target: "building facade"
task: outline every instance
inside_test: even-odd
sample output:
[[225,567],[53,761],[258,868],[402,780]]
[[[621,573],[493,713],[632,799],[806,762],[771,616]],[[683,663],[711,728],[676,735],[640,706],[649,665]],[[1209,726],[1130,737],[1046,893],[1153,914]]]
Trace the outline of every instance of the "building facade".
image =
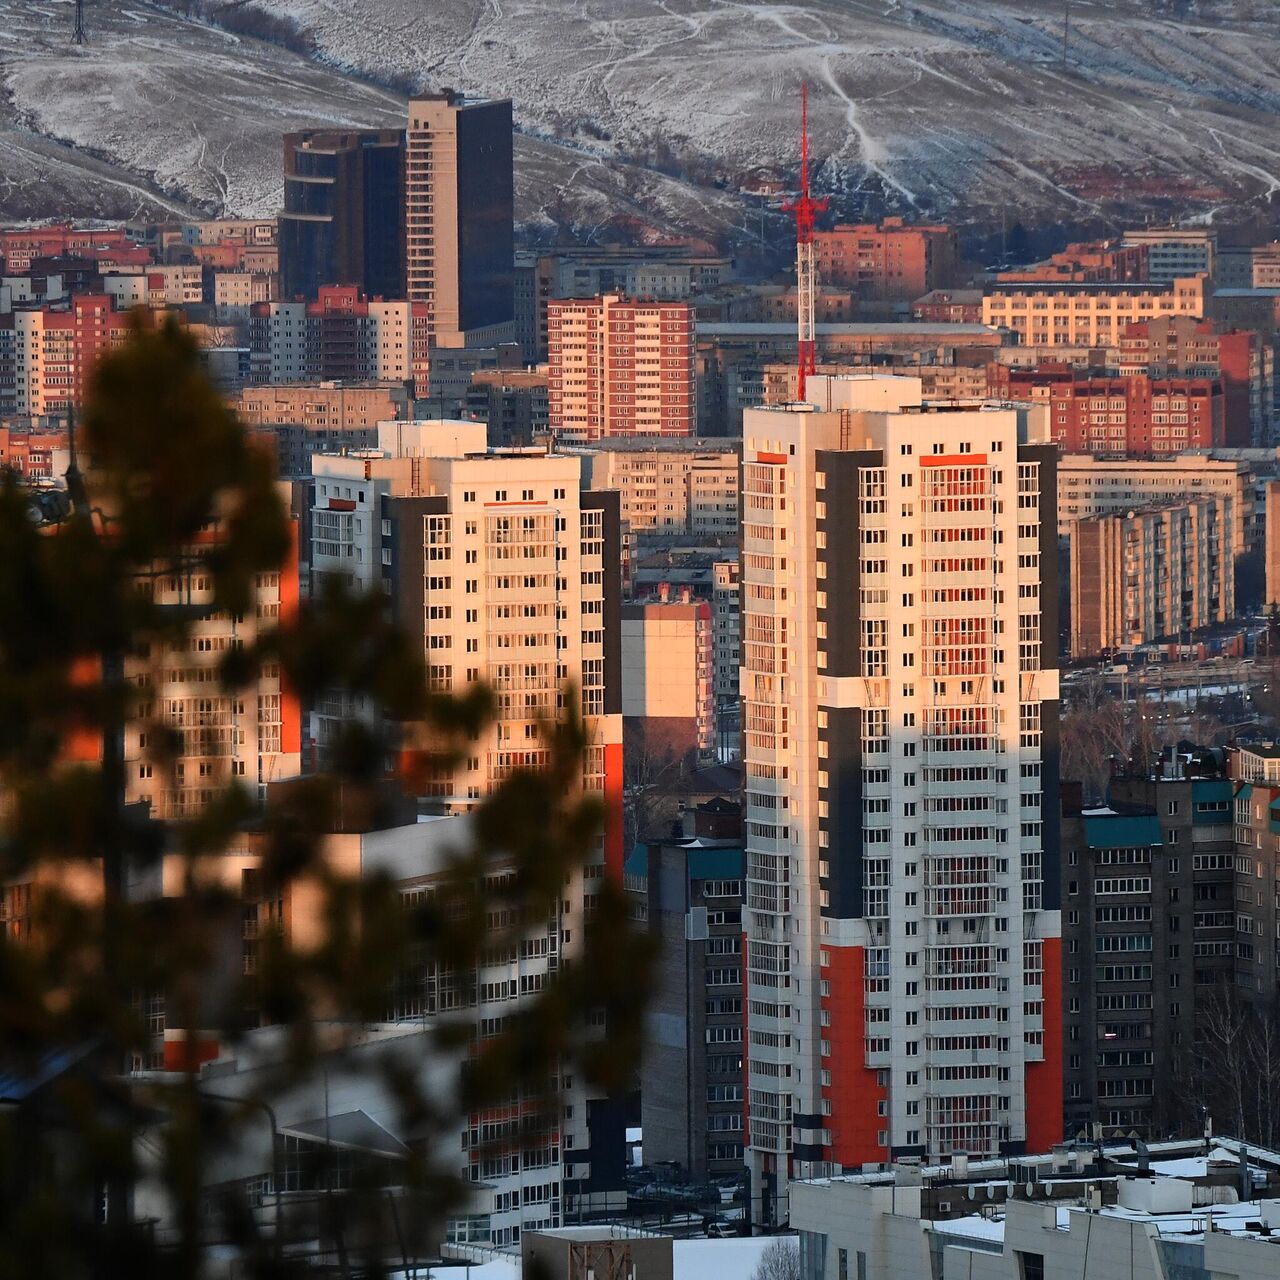
[[514,337],[514,196],[512,146],[513,126],[511,101],[469,102],[449,92],[410,99],[405,164],[405,233],[406,297],[423,306],[432,335],[447,345],[485,345]]
[[721,829],[693,810],[690,836],[637,846],[626,862],[626,885],[637,921],[657,941],[656,978],[649,997],[647,1051],[640,1068],[641,1118],[645,1163],[674,1162],[691,1177],[712,1179],[741,1173],[743,1158],[743,1054],[742,909],[745,868],[740,829],[734,838],[708,834]]
[[818,277],[825,284],[849,287],[863,299],[875,301],[912,301],[933,290],[954,286],[959,254],[956,232],[946,225],[907,225],[902,218],[888,217],[879,224],[838,225],[830,230],[815,231],[814,240]]
[[621,611],[622,709],[626,754],[661,765],[667,762],[691,769],[714,761],[717,738],[712,605],[708,601],[685,598],[649,600],[624,604]]
[[1229,620],[1235,615],[1234,560],[1231,550],[1232,511],[1229,499],[1203,496],[1077,521],[1071,535],[1071,653],[1077,660],[1166,637],[1176,638]]
[[1061,1123],[1060,925],[1058,908],[1055,455],[1033,410],[979,406],[938,410],[921,404],[919,381],[908,378],[812,379],[810,404],[749,411],[744,425],[742,682],[747,839],[748,1153],[754,1221],[786,1220],[789,1181],[911,1153],[935,1159],[957,1150],[989,1154],[1055,1142]]
[[279,220],[279,252],[282,298],[312,300],[325,285],[350,285],[370,297],[390,299],[404,297],[404,178],[405,136],[403,130],[312,130],[284,135],[284,209]]
[[983,323],[1009,330],[1021,345],[1109,345],[1127,324],[1164,315],[1184,315],[1202,319],[1209,314],[1211,286],[1206,275],[1175,279],[1167,284],[1139,283],[1093,283],[997,282],[989,288],[983,301]]
[[594,299],[552,301],[548,306],[548,403],[550,431],[565,442],[590,442],[606,437],[688,437],[696,434],[695,337],[692,309],[687,303],[634,301],[613,294]]
[[1107,809],[1063,813],[1063,933],[1065,948],[1065,1105],[1067,1133],[1092,1132],[1092,1125],[1151,1138],[1186,1129],[1188,1087],[1196,1050],[1196,1012],[1209,993],[1233,989],[1236,941],[1234,905],[1233,784],[1226,776],[1178,777],[1143,775],[1112,778]]

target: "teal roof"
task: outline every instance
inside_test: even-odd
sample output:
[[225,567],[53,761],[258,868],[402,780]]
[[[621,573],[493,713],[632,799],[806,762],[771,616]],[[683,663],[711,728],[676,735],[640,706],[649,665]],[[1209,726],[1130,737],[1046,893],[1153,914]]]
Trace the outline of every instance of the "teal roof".
[[1198,803],[1208,801],[1230,801],[1233,793],[1233,783],[1228,779],[1198,779],[1192,781],[1192,792],[1193,802]]
[[[699,847],[698,841],[692,841],[685,845],[689,878],[693,880],[714,879],[740,879],[745,873],[745,852],[741,847],[729,846]],[[644,843],[638,843],[624,863],[624,875],[643,878],[648,876],[648,848]]]
[[1099,815],[1084,818],[1086,842],[1089,848],[1125,848],[1162,845],[1161,831],[1157,817],[1150,816]]
[[1236,799],[1242,800],[1247,803],[1251,800],[1252,790],[1252,784],[1245,783],[1240,786],[1239,790],[1235,793]]
[[1232,822],[1232,782],[1226,779],[1202,779],[1192,781],[1192,817],[1194,825],[1224,825]]

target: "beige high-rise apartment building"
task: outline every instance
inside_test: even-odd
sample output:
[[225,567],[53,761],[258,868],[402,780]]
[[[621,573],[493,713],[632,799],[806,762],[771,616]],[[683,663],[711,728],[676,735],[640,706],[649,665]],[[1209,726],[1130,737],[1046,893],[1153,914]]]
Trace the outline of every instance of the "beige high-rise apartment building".
[[514,338],[514,234],[511,100],[468,102],[452,91],[410,99],[405,162],[406,288],[409,301],[428,304],[434,339],[443,345],[486,345]]
[[1058,861],[1055,450],[1035,408],[988,405],[932,408],[914,377],[818,377],[808,381],[809,403],[746,410],[743,446],[742,684],[745,776],[748,1159],[754,1223],[786,1222],[790,1182],[911,1155],[934,1163],[957,1151],[993,1157],[1003,1149],[1043,1150],[1059,1139],[1062,1125],[1061,944]]

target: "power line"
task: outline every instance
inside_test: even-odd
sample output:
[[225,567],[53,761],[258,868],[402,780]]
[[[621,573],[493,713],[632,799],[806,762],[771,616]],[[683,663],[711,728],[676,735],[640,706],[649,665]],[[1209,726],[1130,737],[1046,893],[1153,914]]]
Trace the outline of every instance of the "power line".
[[83,45],[87,43],[87,38],[84,25],[83,0],[75,0],[73,43],[77,45]]

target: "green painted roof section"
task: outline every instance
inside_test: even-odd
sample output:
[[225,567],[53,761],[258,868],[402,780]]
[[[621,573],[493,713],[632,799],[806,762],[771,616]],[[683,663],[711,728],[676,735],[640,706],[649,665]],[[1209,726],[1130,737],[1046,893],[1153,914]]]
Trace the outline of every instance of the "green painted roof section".
[[1235,794],[1237,799],[1247,802],[1251,801],[1252,789],[1252,784],[1244,783]]
[[[686,846],[688,872],[691,880],[717,879],[741,879],[745,873],[745,851],[740,847],[727,846],[719,847],[701,847],[694,841]],[[624,875],[643,878],[648,876],[648,848],[644,843],[638,843],[624,863]]]
[[1202,779],[1192,781],[1192,815],[1193,825],[1226,825],[1232,823],[1232,782],[1227,779]]
[[1192,781],[1192,795],[1194,803],[1213,801],[1231,801],[1233,793],[1233,783],[1228,779],[1200,779]]
[[1152,816],[1099,815],[1086,817],[1084,821],[1086,841],[1089,848],[1123,848],[1162,845],[1161,829],[1157,818]]

